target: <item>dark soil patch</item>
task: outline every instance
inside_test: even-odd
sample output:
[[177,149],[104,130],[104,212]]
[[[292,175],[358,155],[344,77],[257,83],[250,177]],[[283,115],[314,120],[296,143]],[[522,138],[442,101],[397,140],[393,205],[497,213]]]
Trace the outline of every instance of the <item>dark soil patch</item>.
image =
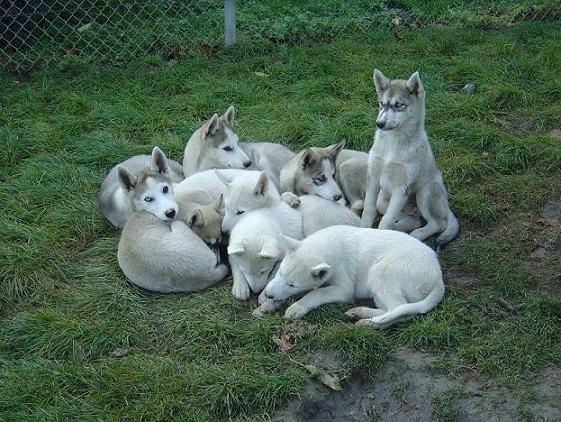
[[531,415],[540,420],[561,420],[561,369],[554,367],[547,368],[517,389],[496,385],[491,381],[480,378],[472,379],[461,377],[451,377],[433,372],[429,366],[436,360],[435,356],[401,347],[396,352],[393,360],[387,363],[372,381],[362,380],[348,382],[340,393],[331,392],[319,385],[311,382],[300,400],[292,402],[276,420],[291,421],[412,421],[438,420],[485,421],[515,420],[525,415]]

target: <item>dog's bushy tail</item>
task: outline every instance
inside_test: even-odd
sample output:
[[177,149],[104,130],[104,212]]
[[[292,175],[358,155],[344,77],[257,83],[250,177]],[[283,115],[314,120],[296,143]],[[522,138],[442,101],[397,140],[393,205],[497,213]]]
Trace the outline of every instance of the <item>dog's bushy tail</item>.
[[440,283],[422,300],[418,302],[402,304],[376,318],[377,322],[384,326],[380,328],[386,328],[397,322],[402,318],[418,314],[424,314],[428,312],[438,305],[443,298],[445,289],[443,283]]
[[440,235],[436,240],[436,251],[438,255],[446,245],[457,237],[459,233],[460,227],[459,223],[455,215],[450,211],[449,211],[446,228]]

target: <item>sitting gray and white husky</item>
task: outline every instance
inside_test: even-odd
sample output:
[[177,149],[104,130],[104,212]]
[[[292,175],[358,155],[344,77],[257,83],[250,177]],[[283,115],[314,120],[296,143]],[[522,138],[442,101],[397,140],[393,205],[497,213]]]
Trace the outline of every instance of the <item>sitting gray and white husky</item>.
[[216,255],[197,234],[192,231],[185,222],[178,220],[179,208],[174,198],[173,187],[169,176],[170,170],[165,155],[156,147],[153,153],[153,168],[134,175],[122,167],[117,167],[118,177],[124,188],[128,190],[131,196],[135,211],[126,223],[120,238],[117,257],[121,269],[130,282],[144,289],[163,293],[176,292],[189,292],[203,289],[221,280],[227,273],[227,267],[219,263]]
[[390,80],[376,69],[373,76],[379,101],[379,111],[376,123],[377,127],[374,142],[369,154],[368,179],[362,221],[362,227],[371,227],[379,211],[383,216],[377,228],[394,230],[404,209],[413,204],[426,222],[424,226],[405,231],[419,240],[424,240],[433,235],[438,234],[436,241],[437,250],[456,237],[459,230],[459,224],[449,205],[448,196],[441,173],[436,164],[425,128],[425,90],[417,71],[407,80]]
[[[135,210],[131,190],[120,182],[117,169],[119,166],[131,174],[130,180],[134,181],[137,175],[143,171],[151,168],[154,170],[154,161],[156,148],[155,147],[151,155],[138,155],[132,157],[112,168],[104,180],[97,198],[98,206],[105,217],[117,228],[123,228],[129,218]],[[183,172],[180,164],[172,160],[168,159],[169,177],[173,183],[179,183],[184,179]]]

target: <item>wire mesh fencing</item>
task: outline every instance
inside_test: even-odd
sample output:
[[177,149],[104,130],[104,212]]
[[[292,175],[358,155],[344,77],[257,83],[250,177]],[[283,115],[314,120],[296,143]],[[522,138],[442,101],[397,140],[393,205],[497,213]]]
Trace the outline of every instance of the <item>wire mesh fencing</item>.
[[[214,49],[224,45],[224,0],[12,0],[0,3],[0,64],[11,69],[28,69],[40,64],[61,60],[68,56],[79,56],[90,60],[119,64],[141,56],[156,55],[170,58],[184,56],[195,48],[206,47]],[[415,30],[430,25],[451,26],[473,26],[484,29],[511,27],[525,21],[561,21],[561,2],[551,0],[497,0],[493,1],[473,0],[435,0],[428,2],[417,0],[386,1],[350,0],[237,0],[235,4],[235,17],[239,42],[249,46],[262,45],[266,46],[314,42],[326,42],[346,36],[367,36],[381,30],[391,30],[398,38],[405,31]]]
[[27,68],[37,64],[53,61],[65,56],[80,56],[112,62],[126,61],[135,57],[153,54],[177,54],[195,44],[207,43],[216,44],[222,37],[223,1],[155,0],[138,1],[92,0],[15,0],[1,3],[0,9],[1,63],[8,67]]

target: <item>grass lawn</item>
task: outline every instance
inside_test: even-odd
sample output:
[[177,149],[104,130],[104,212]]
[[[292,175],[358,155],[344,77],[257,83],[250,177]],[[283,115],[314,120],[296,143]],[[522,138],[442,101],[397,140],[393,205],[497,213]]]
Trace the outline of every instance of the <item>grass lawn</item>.
[[[561,25],[557,22],[537,21],[496,28],[432,25],[396,31],[384,30],[322,42],[296,43],[241,43],[237,49],[193,49],[177,62],[150,55],[119,67],[89,63],[73,56],[59,65],[16,77],[2,72],[0,82],[0,419],[168,419],[172,416],[195,420],[265,418],[301,392],[310,376],[301,364],[313,363],[314,351],[334,352],[341,363],[342,377],[373,376],[400,345],[437,354],[439,371],[458,374],[466,366],[515,390],[520,380],[561,361],[561,227],[547,211],[559,205],[561,190],[561,139],[553,131],[561,128]],[[296,150],[309,145],[325,146],[345,138],[351,148],[368,151],[372,142],[377,102],[371,76],[375,66],[391,77],[404,78],[419,69],[427,92],[427,129],[454,208],[462,224],[461,236],[441,255],[448,290],[444,302],[429,314],[384,332],[353,326],[341,317],[350,306],[329,305],[313,312],[297,327],[277,314],[257,320],[250,315],[255,303],[238,303],[230,294],[230,280],[200,294],[153,296],[128,285],[116,264],[118,233],[101,215],[94,199],[107,169],[131,155],[148,152],[157,144],[173,159],[180,160],[186,140],[203,120],[233,104],[237,107],[237,130],[242,139],[281,141]],[[300,332],[290,353],[280,353],[274,340],[286,329]],[[462,87],[469,82],[476,85],[475,95],[464,95]],[[110,354],[120,347],[129,353],[117,359]]]

